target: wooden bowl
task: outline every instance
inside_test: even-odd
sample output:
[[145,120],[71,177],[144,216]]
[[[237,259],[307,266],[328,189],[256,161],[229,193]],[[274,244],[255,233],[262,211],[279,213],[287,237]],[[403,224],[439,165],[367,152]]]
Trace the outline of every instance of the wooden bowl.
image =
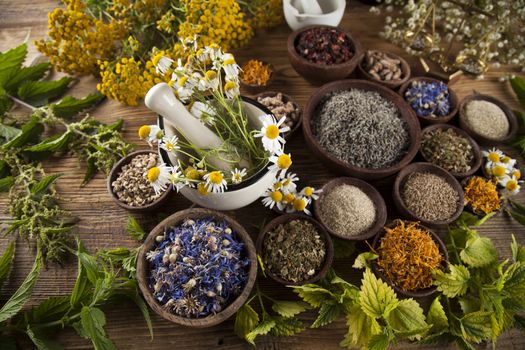
[[[313,84],[319,85],[325,83],[346,78],[354,71],[360,59],[362,49],[359,41],[354,38],[351,34],[338,27],[326,26],[318,25],[320,26],[311,26],[302,28],[291,33],[288,38],[287,45],[288,57],[292,66],[298,74]],[[351,44],[354,50],[354,54],[352,58],[344,63],[329,65],[312,63],[298,53],[296,49],[296,43],[297,39],[300,34],[314,28],[334,28],[344,32],[347,38]]]
[[[204,328],[216,325],[226,320],[236,312],[247,300],[254,286],[257,273],[257,259],[254,244],[246,230],[236,221],[232,218],[223,213],[212,210],[200,208],[193,208],[176,212],[158,224],[149,234],[139,251],[137,261],[137,278],[139,287],[148,305],[159,315],[165,319],[177,324],[197,328]],[[245,253],[251,262],[248,274],[248,279],[240,295],[230,304],[219,313],[202,318],[188,318],[179,316],[165,310],[154,298],[148,285],[149,264],[146,260],[146,254],[151,250],[155,243],[156,236],[164,233],[165,229],[178,225],[187,219],[197,219],[206,217],[212,217],[217,220],[222,221],[226,221],[237,234],[237,236],[245,245]]]
[[[449,90],[450,112],[448,115],[440,117],[427,117],[418,115],[410,106],[410,108],[417,116],[423,125],[440,124],[447,123],[452,120],[457,113],[459,106],[459,100],[457,94],[447,85]],[[400,88],[399,93],[405,100],[405,93],[414,81],[422,81],[432,83],[438,83],[442,81],[437,79],[426,77],[415,77],[405,82]]]
[[[342,174],[367,180],[375,180],[387,177],[398,172],[410,163],[417,153],[420,145],[421,137],[421,131],[419,122],[408,104],[401,96],[389,89],[374,82],[362,80],[350,80],[352,79],[333,82],[324,85],[313,94],[308,101],[305,108],[303,118],[303,131],[306,142],[311,149],[314,156],[322,161],[328,167],[334,171]],[[388,168],[376,169],[370,169],[357,167],[342,161],[337,158],[324,149],[319,143],[313,134],[311,127],[311,123],[315,116],[317,107],[323,100],[326,95],[334,91],[347,90],[353,88],[377,92],[384,98],[392,102],[399,110],[401,118],[406,121],[411,142],[406,154],[398,163]]]
[[[322,191],[318,199],[313,204],[314,215],[329,233],[339,238],[347,240],[365,240],[375,235],[378,231],[382,229],[385,224],[387,217],[387,210],[385,202],[382,196],[373,186],[362,180],[348,177],[339,177],[331,180],[322,187]],[[357,187],[365,193],[373,202],[376,208],[376,222],[367,230],[358,235],[352,236],[346,236],[333,230],[322,220],[321,211],[322,202],[327,194],[340,185],[349,185]]]
[[[407,62],[407,61],[400,56],[389,52],[384,52],[388,57],[399,60],[401,68],[402,74],[401,79],[387,81],[379,80],[373,77],[367,70],[364,63],[365,62],[366,52],[363,52],[361,55],[360,61],[357,67],[357,72],[359,77],[363,78],[370,81],[376,82],[388,88],[392,89],[396,89],[410,79],[411,73],[410,65]],[[371,51],[380,51],[378,50],[368,50]]]
[[265,65],[269,67],[271,73],[269,79],[266,84],[262,85],[252,84],[248,84],[242,81],[242,73],[239,80],[241,88],[248,93],[253,95],[265,91],[273,82],[275,78],[275,70],[273,65],[272,64],[262,60],[256,59],[261,62]]
[[[518,121],[512,110],[505,104],[492,96],[480,94],[474,94],[464,98],[459,105],[459,121],[460,127],[473,137],[481,146],[493,146],[503,144],[513,139],[516,135],[518,128]],[[473,100],[483,100],[494,104],[501,108],[507,117],[509,124],[509,133],[504,139],[496,140],[487,138],[475,132],[469,125],[466,120],[466,105]]]
[[[456,220],[462,213],[464,206],[463,189],[461,185],[455,177],[447,171],[431,163],[424,163],[412,163],[400,171],[395,180],[393,188],[393,197],[394,203],[400,214],[407,219],[415,221],[419,221],[425,224],[432,226],[446,225]],[[446,180],[458,194],[459,198],[456,211],[450,218],[445,220],[431,221],[420,217],[407,208],[401,196],[401,191],[409,175],[417,172],[425,172],[437,175]]]
[[[434,294],[437,292],[437,288],[434,286],[427,288],[415,291],[406,291],[402,289],[396,285],[385,276],[378,268],[376,260],[372,260],[372,268],[375,274],[381,278],[385,282],[389,285],[398,293],[404,296],[409,297],[413,297],[417,298],[426,297]],[[438,246],[439,250],[443,257],[442,265],[445,271],[447,267],[449,259],[448,251],[445,244],[437,234],[433,231],[424,226],[419,225],[419,227],[429,232],[435,242]],[[377,251],[380,245],[380,241],[386,232],[384,229],[379,231],[374,239],[373,244],[372,242],[373,251]],[[387,228],[394,228],[397,224],[398,219],[393,221],[385,227]]]
[[332,263],[334,250],[332,240],[328,233],[320,223],[311,217],[303,214],[293,213],[295,214],[287,214],[279,216],[269,222],[262,230],[258,236],[256,244],[258,254],[262,257],[264,250],[264,246],[263,246],[265,235],[279,225],[285,224],[293,220],[299,220],[308,221],[316,227],[321,237],[324,238],[326,251],[325,260],[320,270],[312,277],[306,280],[298,282],[292,282],[285,280],[271,272],[269,268],[264,271],[269,277],[281,284],[286,285],[301,285],[314,283],[326,275]]
[[[441,129],[445,131],[451,129],[458,135],[465,138],[470,142],[474,156],[474,158],[469,171],[461,173],[457,173],[450,171],[449,172],[457,178],[464,178],[472,175],[477,172],[480,167],[482,163],[482,157],[480,148],[474,139],[468,134],[463,130],[454,126],[447,124],[436,124],[428,126],[422,130],[422,139],[424,134],[438,129]],[[427,162],[432,163],[425,155],[422,151],[422,148],[420,148],[420,153],[423,159]]]
[[157,152],[149,150],[139,150],[131,153],[124,157],[115,164],[109,174],[107,180],[107,188],[110,195],[115,202],[121,207],[131,212],[137,213],[142,212],[148,212],[157,209],[163,205],[167,200],[172,192],[172,186],[168,186],[167,190],[158,198],[153,202],[147,205],[138,207],[128,205],[120,201],[116,194],[114,192],[112,184],[118,177],[121,173],[122,167],[130,163],[136,156],[148,154],[157,154]]
[[[283,98],[283,103],[291,102],[294,106],[296,110],[295,114],[296,116],[295,122],[290,131],[283,134],[283,136],[286,140],[290,139],[301,126],[302,122],[302,110],[298,103],[295,102],[292,97],[286,94],[281,93]],[[259,98],[272,97],[276,96],[279,92],[271,91],[267,91],[258,94],[253,97],[258,103],[262,103],[258,101]]]

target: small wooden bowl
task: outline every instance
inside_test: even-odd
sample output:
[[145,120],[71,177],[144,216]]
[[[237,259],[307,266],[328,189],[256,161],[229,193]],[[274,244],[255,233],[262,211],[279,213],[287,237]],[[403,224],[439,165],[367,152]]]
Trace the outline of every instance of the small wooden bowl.
[[[434,286],[420,290],[414,291],[406,291],[402,289],[396,285],[385,276],[378,268],[376,260],[372,260],[372,268],[375,274],[378,276],[389,285],[398,293],[404,296],[417,298],[426,297],[434,294],[437,292],[437,288]],[[447,267],[449,259],[448,251],[445,244],[442,240],[435,232],[424,226],[419,225],[419,227],[429,232],[435,242],[438,246],[439,250],[443,257],[442,265],[445,271]],[[377,251],[380,245],[380,241],[386,232],[384,229],[378,232],[372,244],[373,250]],[[397,224],[398,219],[393,221],[385,227],[387,228],[394,228]]]
[[[457,94],[447,85],[449,90],[450,112],[448,115],[440,117],[428,117],[418,115],[411,107],[409,103],[407,102],[414,114],[416,114],[422,124],[426,125],[437,124],[442,124],[447,123],[452,120],[458,111],[459,105],[459,100]],[[399,93],[405,100],[405,93],[409,88],[414,81],[422,81],[430,83],[438,83],[442,81],[437,79],[426,77],[415,77],[405,82],[400,88]]]
[[314,283],[326,275],[332,263],[334,251],[333,244],[330,236],[321,224],[310,216],[295,213],[293,214],[286,214],[277,217],[268,223],[262,230],[258,236],[256,244],[258,254],[262,257],[264,250],[264,241],[265,235],[279,225],[285,224],[293,220],[299,220],[308,221],[316,227],[321,237],[324,238],[326,251],[325,260],[321,268],[315,275],[308,279],[300,282],[292,282],[285,280],[271,272],[270,269],[266,269],[265,273],[274,280],[283,285],[301,285]]
[[[291,33],[288,38],[287,45],[288,57],[292,66],[298,74],[313,84],[319,85],[325,83],[346,78],[352,73],[358,64],[361,56],[361,45],[359,41],[354,38],[351,34],[338,27],[326,26],[318,25],[320,26],[311,26],[302,28]],[[312,63],[298,53],[296,49],[296,43],[297,39],[300,34],[314,28],[328,28],[337,29],[344,33],[351,44],[353,48],[354,54],[352,58],[344,63],[329,65]]]
[[[257,273],[257,258],[254,244],[246,230],[236,221],[232,218],[223,213],[218,211],[200,208],[193,208],[176,212],[161,222],[149,233],[138,254],[137,263],[137,278],[139,287],[148,305],[159,315],[165,319],[174,323],[195,328],[204,328],[213,326],[223,322],[235,313],[247,300],[254,286]],[[164,309],[154,298],[148,285],[149,264],[146,260],[146,254],[151,250],[155,243],[156,236],[164,233],[165,229],[178,225],[187,219],[197,219],[207,217],[212,217],[217,220],[222,221],[226,221],[237,234],[237,236],[245,245],[245,253],[251,261],[248,275],[248,279],[240,295],[230,304],[219,313],[202,318],[187,318],[176,315]]]
[[[302,123],[302,112],[301,108],[298,103],[295,102],[292,97],[286,94],[281,93],[284,103],[291,102],[294,106],[296,110],[295,113],[295,122],[290,131],[286,132],[283,136],[286,140],[290,139],[295,132],[301,127]],[[262,103],[258,101],[259,98],[272,97],[276,96],[279,92],[271,91],[267,91],[258,94],[253,97],[258,103]]]
[[114,192],[112,184],[118,177],[121,173],[122,167],[130,163],[135,156],[150,154],[157,154],[157,152],[149,150],[139,150],[131,153],[124,157],[116,163],[110,172],[107,179],[107,188],[110,195],[115,202],[121,207],[131,212],[137,213],[142,212],[148,212],[157,209],[163,205],[167,200],[172,192],[172,186],[168,186],[167,190],[158,198],[153,202],[147,205],[138,207],[128,205],[120,201],[116,194]]
[[[417,153],[420,145],[421,137],[421,131],[419,122],[415,115],[407,103],[401,96],[389,89],[374,82],[362,80],[354,80],[350,79],[333,82],[324,85],[313,94],[308,101],[305,108],[303,118],[303,132],[306,142],[312,151],[315,157],[319,159],[326,164],[326,166],[336,172],[366,180],[375,180],[387,177],[398,172],[410,163]],[[322,102],[326,95],[334,91],[348,90],[353,88],[377,92],[384,98],[392,102],[399,110],[401,118],[406,121],[411,142],[406,154],[398,163],[388,168],[376,169],[370,169],[353,166],[337,158],[324,149],[319,143],[313,133],[311,126],[311,122],[315,117],[317,106]]]
[[[399,60],[401,68],[402,75],[401,79],[387,81],[379,80],[375,78],[369,73],[365,67],[365,62],[366,52],[363,52],[361,55],[360,61],[357,67],[357,72],[359,77],[363,78],[370,81],[376,82],[388,88],[392,89],[396,89],[410,79],[411,73],[410,65],[402,57],[392,53],[386,52],[385,53],[388,57]],[[368,50],[371,51],[379,51],[377,50]]]
[[[457,173],[450,171],[449,172],[457,178],[464,178],[472,175],[477,172],[480,167],[482,163],[482,158],[481,151],[478,145],[474,139],[468,134],[463,130],[454,126],[447,124],[436,124],[428,126],[422,130],[422,139],[426,133],[439,129],[446,131],[451,129],[458,135],[468,140],[471,144],[474,157],[470,170],[466,172],[462,173]],[[420,153],[423,159],[427,162],[433,164],[425,155],[422,151],[422,148],[420,148]]]
[[[393,197],[394,203],[400,214],[407,219],[415,221],[419,221],[425,224],[432,226],[446,225],[456,220],[462,213],[464,206],[463,188],[456,178],[446,170],[430,163],[412,163],[400,171],[395,180],[393,188]],[[430,221],[420,217],[408,209],[403,200],[401,194],[402,187],[404,186],[406,180],[409,175],[417,172],[425,172],[434,174],[441,177],[446,180],[458,194],[459,197],[456,211],[448,220]]]
[[[348,177],[339,177],[331,180],[322,187],[322,191],[318,199],[314,202],[313,207],[314,214],[317,219],[324,227],[332,235],[342,239],[356,241],[368,239],[375,235],[385,224],[387,217],[387,210],[385,202],[382,196],[373,186],[362,180]],[[376,222],[367,230],[358,235],[352,236],[346,236],[333,230],[322,220],[321,211],[322,202],[327,194],[340,185],[350,185],[358,188],[364,192],[373,202],[376,208]]]
[[275,70],[273,65],[272,64],[262,60],[260,60],[256,59],[261,62],[265,65],[269,67],[271,73],[269,79],[266,84],[262,85],[253,84],[249,84],[245,83],[242,79],[242,74],[241,72],[241,76],[239,80],[240,84],[240,86],[243,90],[252,95],[260,93],[266,90],[273,82],[275,78]]
[[[513,139],[516,135],[518,128],[518,121],[512,110],[505,104],[499,100],[491,96],[480,94],[474,94],[464,98],[459,105],[459,121],[460,127],[473,137],[481,146],[493,146],[503,144]],[[507,117],[509,124],[509,133],[504,139],[496,140],[487,138],[477,133],[471,128],[466,120],[466,108],[468,103],[475,100],[483,100],[494,104],[501,108]]]

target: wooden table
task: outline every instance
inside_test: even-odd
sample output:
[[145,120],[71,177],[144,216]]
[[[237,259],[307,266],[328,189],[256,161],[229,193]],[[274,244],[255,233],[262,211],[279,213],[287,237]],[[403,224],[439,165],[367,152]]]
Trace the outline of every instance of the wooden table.
[[[124,228],[128,213],[116,206],[107,193],[104,174],[99,174],[84,188],[79,187],[85,170],[74,157],[63,155],[45,163],[48,173],[62,172],[66,174],[57,182],[62,206],[82,219],[73,232],[82,239],[90,250],[122,246],[131,247],[135,244],[127,235]],[[231,349],[248,348],[247,344],[233,333],[233,319],[213,328],[201,330],[179,327],[153,315],[155,338],[150,342],[147,329],[140,313],[133,305],[108,309],[108,335],[120,349]],[[284,24],[272,30],[258,33],[248,46],[237,53],[240,62],[250,58],[259,58],[271,62],[277,69],[277,79],[271,88],[292,95],[303,106],[316,87],[304,81],[289,65],[286,52],[286,39],[291,30]],[[4,51],[21,43],[28,34],[31,42],[44,36],[47,28],[47,13],[59,3],[55,0],[0,0],[0,50]],[[347,330],[344,317],[340,318],[331,325],[320,329],[308,329],[298,336],[286,338],[259,337],[257,341],[258,349],[336,349]],[[383,19],[368,12],[368,7],[352,1],[349,5],[341,26],[355,34],[365,48],[379,48],[406,55],[398,48],[379,38],[378,33],[382,27]],[[126,139],[137,144],[140,149],[148,147],[137,138],[137,129],[142,123],[155,123],[155,115],[142,105],[135,108],[125,107],[114,101],[106,101],[92,113],[97,119],[108,123],[120,118],[125,119],[124,134]],[[300,132],[286,145],[294,157],[293,171],[316,187],[338,175],[330,172],[312,156]],[[32,304],[51,296],[65,294],[71,291],[76,275],[76,264],[73,260],[62,266],[51,266],[42,273],[33,294]],[[517,103],[508,85],[497,81],[502,72],[489,72],[485,80],[479,81],[463,77],[452,86],[461,98],[475,90],[494,96],[517,108]],[[479,231],[493,240],[501,256],[509,257],[510,253],[509,242],[513,232],[521,243],[525,243],[525,228],[503,216],[497,216],[484,225]],[[33,260],[33,256],[25,241],[18,240],[15,267],[9,284],[2,290],[1,296],[4,300],[15,291],[29,270]],[[243,223],[254,239],[261,225],[276,215],[257,202],[241,210],[229,213]],[[500,337],[497,347],[508,350],[525,348],[524,332],[512,331]],[[91,343],[82,339],[70,329],[61,333],[58,340],[68,349],[91,349]],[[289,290],[269,280],[260,279],[261,288],[277,298],[285,299],[293,296]],[[173,195],[169,205],[158,213],[159,217],[188,207],[192,204],[180,195]],[[357,282],[360,274],[352,270],[353,258],[336,262],[335,268],[343,276]],[[75,88],[73,94],[80,96],[94,90],[97,79],[85,76]],[[391,209],[392,205],[390,197],[391,187],[386,181],[377,185]],[[443,346],[425,346],[403,343],[396,347],[402,349],[443,349]],[[151,229],[159,219],[152,217],[138,216],[145,229]],[[3,194],[0,198],[0,220],[9,219],[4,212],[7,202]],[[35,47],[30,44],[28,62],[37,54]],[[0,251],[4,250],[9,240],[14,237],[0,239]],[[305,324],[313,322],[315,316],[312,312],[304,317]],[[525,191],[517,199],[525,203]],[[411,63],[414,68],[417,62],[412,58]],[[390,216],[396,216],[392,209]]]

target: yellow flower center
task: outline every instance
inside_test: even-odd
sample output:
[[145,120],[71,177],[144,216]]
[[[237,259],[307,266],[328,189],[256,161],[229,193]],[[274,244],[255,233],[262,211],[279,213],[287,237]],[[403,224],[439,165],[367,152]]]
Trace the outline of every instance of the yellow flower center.
[[276,139],[279,135],[279,128],[274,124],[270,125],[266,128],[265,136],[269,139]]
[[234,58],[232,57],[230,58],[226,58],[228,59],[224,60],[224,64],[227,65],[231,65],[236,63]]
[[512,172],[512,176],[513,176],[517,179],[519,180],[521,177],[521,171],[517,169],[516,169]]
[[180,78],[178,83],[180,87],[183,87],[186,82],[189,79],[187,78],[189,77],[185,76]]
[[165,146],[166,150],[170,152],[173,151],[174,148],[174,144],[171,142],[166,142]]
[[498,153],[494,152],[490,152],[487,157],[490,161],[495,162],[499,162],[500,160],[500,155]]
[[235,173],[232,177],[232,181],[238,183],[242,181],[242,175],[238,173]]
[[501,158],[501,162],[504,163],[508,163],[511,159],[511,158],[507,156],[503,156],[505,157]]
[[188,167],[185,171],[185,175],[188,179],[195,180],[199,180],[201,177],[199,173],[196,169],[192,167]]
[[217,185],[221,184],[223,180],[223,176],[221,172],[217,171],[214,171],[209,174],[209,178],[210,182]]
[[506,171],[506,168],[504,166],[498,165],[492,169],[493,174],[497,177],[501,177],[505,175]]
[[291,166],[292,162],[291,158],[290,156],[286,154],[283,154],[278,157],[277,164],[280,169],[287,169]]
[[314,191],[312,187],[306,187],[304,190],[304,194],[308,197],[312,196],[313,192]]
[[143,139],[149,136],[151,129],[152,128],[148,125],[144,125],[140,127],[138,133],[140,139]]
[[275,202],[281,202],[283,198],[283,196],[282,192],[278,191],[272,191],[270,195],[270,198]]
[[230,81],[229,81],[225,84],[224,88],[226,92],[227,91],[232,90],[236,88],[236,84],[234,82]]
[[199,193],[200,194],[204,196],[208,195],[209,191],[208,190],[208,186],[204,183],[200,183],[197,185],[197,189]]
[[205,79],[209,81],[212,80],[216,79],[217,77],[217,73],[215,71],[209,70],[205,73]]
[[510,192],[517,190],[518,186],[518,185],[517,181],[511,180],[509,180],[506,185],[506,187]]
[[296,198],[293,203],[293,206],[296,211],[304,211],[304,210],[306,207],[306,202],[304,199],[300,198]]
[[274,190],[279,190],[281,187],[282,189],[283,183],[279,181],[278,181],[276,182],[275,182],[273,186]]
[[290,204],[294,202],[295,198],[295,196],[291,193],[289,193],[284,196],[284,201],[288,204]]
[[148,180],[153,183],[154,182],[157,180],[160,174],[160,170],[158,167],[154,167],[150,169],[149,168],[147,175]]

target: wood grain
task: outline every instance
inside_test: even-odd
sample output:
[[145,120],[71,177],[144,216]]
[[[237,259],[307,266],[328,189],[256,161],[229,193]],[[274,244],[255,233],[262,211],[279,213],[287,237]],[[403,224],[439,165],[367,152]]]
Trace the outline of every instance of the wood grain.
[[[48,173],[65,172],[58,184],[58,190],[61,195],[61,205],[82,219],[73,232],[84,241],[89,250],[122,246],[130,247],[136,245],[125,233],[124,226],[128,214],[114,203],[107,192],[104,174],[99,174],[84,188],[79,188],[86,166],[67,154],[45,162]],[[155,337],[151,342],[146,326],[139,311],[130,304],[108,310],[108,334],[120,349],[248,349],[248,345],[234,335],[232,319],[221,325],[202,330],[191,329],[174,325],[153,314]],[[237,52],[239,63],[255,57],[270,62],[276,69],[277,76],[270,90],[286,92],[303,107],[316,88],[308,83],[293,70],[287,59],[286,42],[290,29],[284,24],[275,29],[259,32],[247,47]],[[19,45],[29,33],[29,41],[44,37],[47,29],[47,13],[59,4],[57,0],[0,0],[0,51]],[[421,73],[416,59],[408,57],[397,47],[379,38],[378,33],[382,27],[383,19],[368,13],[368,7],[350,0],[341,26],[353,34],[367,48],[374,48],[402,55],[411,65],[414,77]],[[260,337],[257,341],[258,349],[336,349],[346,330],[345,320],[341,317],[330,326],[319,329],[309,329],[298,336],[288,338]],[[128,140],[137,144],[140,150],[148,147],[137,138],[137,129],[142,123],[155,123],[155,115],[142,105],[135,108],[125,107],[114,101],[106,101],[91,114],[103,122],[111,122],[122,117],[125,121],[123,133]],[[306,146],[301,133],[297,133],[286,146],[294,156],[293,171],[309,184],[318,187],[338,175],[329,171],[314,157]],[[62,295],[71,291],[76,275],[76,263],[71,261],[63,267],[51,266],[43,272],[36,286],[31,303],[35,303],[53,295]],[[460,99],[476,91],[496,97],[514,108],[518,106],[509,86],[497,81],[503,70],[487,73],[485,80],[477,81],[463,76],[452,86]],[[493,240],[500,254],[505,257],[510,256],[509,237],[513,232],[521,243],[525,244],[525,228],[501,215],[492,219],[479,230]],[[277,215],[257,202],[248,207],[228,214],[243,224],[254,240],[261,226]],[[1,292],[1,299],[5,299],[18,287],[29,270],[35,256],[25,241],[18,240],[14,272],[10,282]],[[151,229],[167,214],[190,207],[191,203],[179,195],[173,195],[168,205],[157,215],[137,215],[147,229]],[[525,348],[525,333],[514,330],[500,337],[497,348],[512,350]],[[77,336],[72,330],[64,330],[57,339],[68,349],[92,349],[91,343]],[[285,299],[293,296],[290,290],[268,279],[261,279],[259,283],[262,289],[274,298]],[[358,283],[360,274],[351,268],[352,259],[334,262],[335,269],[344,277]],[[374,184],[385,198],[391,219],[396,216],[391,198],[391,178]],[[79,96],[94,90],[97,79],[85,76],[75,87],[73,94]],[[452,346],[425,346],[403,343],[396,347],[402,349],[453,349]],[[0,220],[9,220],[5,210],[8,201],[3,194],[0,198]],[[315,315],[310,312],[303,317],[306,324],[313,322]],[[36,56],[37,50],[30,44],[28,62]],[[1,252],[13,237],[0,239]],[[525,191],[517,199],[525,203]],[[517,156],[516,151],[510,151],[511,156]],[[442,230],[438,233],[443,237],[446,233]]]

